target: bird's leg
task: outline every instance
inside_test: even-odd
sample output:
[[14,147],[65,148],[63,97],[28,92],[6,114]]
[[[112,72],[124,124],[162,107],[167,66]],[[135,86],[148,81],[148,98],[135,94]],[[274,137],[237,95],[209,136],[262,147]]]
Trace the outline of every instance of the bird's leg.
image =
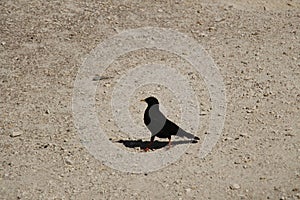
[[152,145],[154,141],[155,136],[152,136],[150,140],[150,142],[145,149],[146,152],[150,150],[150,148]]
[[153,143],[154,142],[150,142],[144,150],[145,152],[146,150],[146,152],[150,150],[150,148]]
[[168,137],[169,141],[168,144],[168,148],[166,149],[170,149],[171,147],[171,136]]

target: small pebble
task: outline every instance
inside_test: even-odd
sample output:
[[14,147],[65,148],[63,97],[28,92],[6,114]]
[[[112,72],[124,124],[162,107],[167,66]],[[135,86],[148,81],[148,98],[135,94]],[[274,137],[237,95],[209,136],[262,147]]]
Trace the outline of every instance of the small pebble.
[[202,37],[206,37],[209,36],[205,33],[200,33],[200,36]]
[[216,17],[215,22],[220,22],[225,20],[225,18],[217,18]]
[[73,164],[73,160],[72,162],[69,158],[66,158],[65,161],[66,164],[71,165]]
[[94,76],[92,80],[95,81],[103,80],[112,78],[113,77],[109,77],[96,75],[95,78]]
[[240,189],[240,185],[236,183],[233,183],[235,184],[230,185],[230,189],[235,190]]
[[248,134],[244,133],[240,133],[240,136],[243,137],[249,138],[250,136]]
[[200,113],[200,116],[203,116],[209,114],[207,112],[203,111]]
[[186,188],[185,191],[187,193],[191,192],[191,188]]
[[231,137],[226,137],[222,140],[225,141],[233,140],[233,138]]
[[12,133],[9,135],[12,137],[17,137],[23,134],[23,132],[21,131],[16,131]]

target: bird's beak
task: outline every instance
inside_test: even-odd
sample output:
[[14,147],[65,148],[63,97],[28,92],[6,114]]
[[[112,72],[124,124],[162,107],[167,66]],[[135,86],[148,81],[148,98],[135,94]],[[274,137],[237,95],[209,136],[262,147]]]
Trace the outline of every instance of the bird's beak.
[[145,102],[145,99],[142,99],[139,101],[144,102]]

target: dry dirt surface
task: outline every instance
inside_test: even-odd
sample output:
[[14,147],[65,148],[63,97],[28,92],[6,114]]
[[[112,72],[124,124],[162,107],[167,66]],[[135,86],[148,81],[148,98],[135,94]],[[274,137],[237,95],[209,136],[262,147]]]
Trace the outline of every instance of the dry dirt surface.
[[[260,0],[168,1],[67,1],[0,1],[1,34],[0,43],[0,189],[0,199],[259,199],[300,199],[300,112],[300,0]],[[76,75],[86,57],[101,42],[123,31],[142,27],[160,27],[179,31],[193,38],[203,46],[218,66],[226,88],[227,113],[222,135],[210,154],[201,160],[196,156],[205,135],[205,124],[195,133],[201,138],[200,143],[194,144],[175,162],[157,171],[139,174],[115,170],[105,165],[91,154],[84,146],[74,125],[74,117],[72,111],[72,100]],[[125,55],[114,62],[106,74],[111,79],[99,80],[96,101],[99,119],[108,135],[114,140],[128,139],[126,135],[118,130],[110,110],[109,104],[112,89],[120,76],[128,69],[152,59],[177,63],[177,59],[151,49]],[[129,101],[133,103],[130,110],[136,123],[142,125],[142,115],[145,105],[135,102],[136,98],[144,97],[149,94],[154,94],[163,100],[165,107],[176,106],[169,90],[148,85],[137,90]],[[211,107],[201,76],[189,72],[184,66],[181,71],[191,76],[188,80],[203,103],[201,109],[203,121],[209,118]],[[125,151],[139,152],[118,142],[117,146]],[[168,114],[175,120],[181,113],[172,113]],[[146,134],[142,141],[150,139]]]

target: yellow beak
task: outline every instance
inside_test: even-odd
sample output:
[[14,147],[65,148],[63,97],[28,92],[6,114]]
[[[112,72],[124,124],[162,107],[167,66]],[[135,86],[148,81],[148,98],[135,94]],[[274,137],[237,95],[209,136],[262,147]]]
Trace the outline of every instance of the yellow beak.
[[145,99],[142,99],[139,101],[144,102],[145,102]]

